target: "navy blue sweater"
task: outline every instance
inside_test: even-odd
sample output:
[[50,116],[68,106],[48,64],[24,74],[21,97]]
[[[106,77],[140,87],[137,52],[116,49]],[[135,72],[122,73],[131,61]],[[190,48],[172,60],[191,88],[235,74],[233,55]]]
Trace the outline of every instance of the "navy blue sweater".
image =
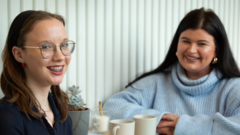
[[[70,117],[68,115],[67,121],[66,119],[63,123],[59,122],[60,116],[60,114],[57,108],[51,95],[50,93],[48,97],[54,116],[55,124],[54,123],[54,128],[52,128],[43,115],[42,119],[38,119],[31,117],[31,120],[28,119],[25,113],[24,113],[14,104],[9,103],[6,99],[4,101],[0,103],[0,134],[3,135],[72,135],[72,121]],[[37,112],[39,111],[34,106],[33,110]]]

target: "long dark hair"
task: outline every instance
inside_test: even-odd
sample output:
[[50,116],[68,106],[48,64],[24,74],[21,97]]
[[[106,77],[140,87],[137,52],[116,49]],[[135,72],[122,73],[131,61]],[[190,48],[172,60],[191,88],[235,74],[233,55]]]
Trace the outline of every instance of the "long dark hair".
[[127,85],[126,87],[131,86],[132,84],[140,79],[149,75],[164,71],[174,65],[178,60],[176,56],[178,41],[181,33],[186,30],[189,29],[202,29],[206,31],[211,35],[214,37],[214,42],[218,49],[217,50],[217,54],[218,62],[212,67],[219,71],[224,75],[221,79],[225,78],[236,77],[240,77],[240,73],[237,65],[231,51],[227,35],[224,27],[222,23],[218,17],[213,11],[209,9],[205,11],[204,8],[200,8],[202,9],[197,9],[193,10],[186,15],[182,20],[179,25],[171,43],[170,47],[164,61],[163,60],[162,64],[155,69],[149,72],[145,73],[138,77]]
[[[11,103],[13,103],[17,105],[21,111],[25,113],[30,120],[30,116],[37,118],[41,118],[43,114],[36,112],[32,110],[33,106],[40,107],[39,103],[30,89],[25,83],[26,77],[23,69],[18,61],[16,61],[12,53],[12,46],[14,46],[10,41],[14,40],[16,33],[10,31],[12,27],[11,25],[8,35],[6,43],[4,49],[2,53],[3,66],[3,70],[0,79],[1,89],[5,96],[1,100],[7,99]],[[16,41],[16,45],[21,48],[24,46],[26,40],[25,35],[31,31],[36,23],[42,20],[51,19],[55,18],[61,22],[65,25],[64,19],[59,15],[43,11],[31,11],[33,12],[24,22],[19,33],[19,35]],[[61,113],[60,123],[64,121],[68,118],[68,98],[67,94],[60,89],[59,85],[54,85],[56,86],[51,86],[51,92],[56,105]]]

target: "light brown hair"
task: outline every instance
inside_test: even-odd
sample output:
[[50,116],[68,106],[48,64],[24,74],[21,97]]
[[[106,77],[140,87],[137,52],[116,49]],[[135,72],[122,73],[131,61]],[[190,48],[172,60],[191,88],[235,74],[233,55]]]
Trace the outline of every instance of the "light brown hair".
[[[5,96],[1,99],[2,102],[5,98],[9,102],[17,105],[21,111],[25,113],[30,120],[30,116],[39,119],[41,118],[43,114],[35,112],[32,109],[34,106],[38,108],[41,107],[30,88],[26,85],[25,80],[26,82],[26,77],[23,68],[21,67],[21,63],[17,62],[14,57],[10,49],[8,49],[8,44],[9,32],[8,35],[4,49],[2,53],[3,67],[3,69],[0,80],[2,92],[3,92]],[[63,18],[59,15],[43,11],[34,11],[24,22],[20,31],[19,34],[17,41],[17,45],[13,45],[23,49],[24,43],[25,45],[26,34],[30,32],[33,28],[36,23],[42,20],[51,19],[56,19],[63,23],[65,26],[65,22]],[[66,120],[68,116],[68,97],[66,93],[61,90],[59,85],[54,85],[56,86],[51,86],[51,93],[52,95],[56,105],[59,110],[61,115],[60,122],[62,122]]]

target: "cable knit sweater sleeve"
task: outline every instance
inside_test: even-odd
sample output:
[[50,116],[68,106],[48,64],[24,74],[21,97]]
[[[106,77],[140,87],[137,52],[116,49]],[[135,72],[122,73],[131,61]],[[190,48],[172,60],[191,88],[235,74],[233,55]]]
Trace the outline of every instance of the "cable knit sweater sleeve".
[[224,113],[220,114],[222,113],[217,112],[213,115],[212,116],[202,115],[204,114],[191,116],[187,114],[185,114],[181,115],[176,126],[174,134],[179,135],[208,135],[240,135],[240,85],[235,83],[236,84],[234,88],[230,90],[229,94],[227,94],[225,103],[226,105]]
[[[148,78],[145,78],[139,82],[136,83],[132,86],[127,88],[119,93],[116,94],[109,99],[105,103],[103,107],[103,109],[110,111],[111,120],[112,119],[133,119],[133,115],[144,114],[153,115],[157,116],[157,122],[159,122],[161,118],[164,114],[168,113],[170,112],[155,110],[157,109],[153,109],[153,104],[156,102],[154,101],[156,94],[157,89],[152,88],[155,85],[152,77]],[[147,88],[150,86],[151,86],[151,88]],[[144,82],[146,83],[141,83]]]

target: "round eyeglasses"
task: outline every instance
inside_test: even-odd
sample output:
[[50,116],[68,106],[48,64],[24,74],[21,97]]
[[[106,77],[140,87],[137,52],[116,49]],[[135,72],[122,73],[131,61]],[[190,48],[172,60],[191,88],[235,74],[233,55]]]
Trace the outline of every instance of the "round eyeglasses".
[[[39,47],[29,46],[23,46],[23,48],[39,48],[41,52],[42,57],[46,59],[49,59],[53,57],[56,52],[56,45],[51,43],[46,43],[48,44],[45,44]],[[60,49],[63,55],[68,56],[70,56],[73,52],[75,48],[75,42],[70,40],[68,41],[63,42],[60,46]]]

